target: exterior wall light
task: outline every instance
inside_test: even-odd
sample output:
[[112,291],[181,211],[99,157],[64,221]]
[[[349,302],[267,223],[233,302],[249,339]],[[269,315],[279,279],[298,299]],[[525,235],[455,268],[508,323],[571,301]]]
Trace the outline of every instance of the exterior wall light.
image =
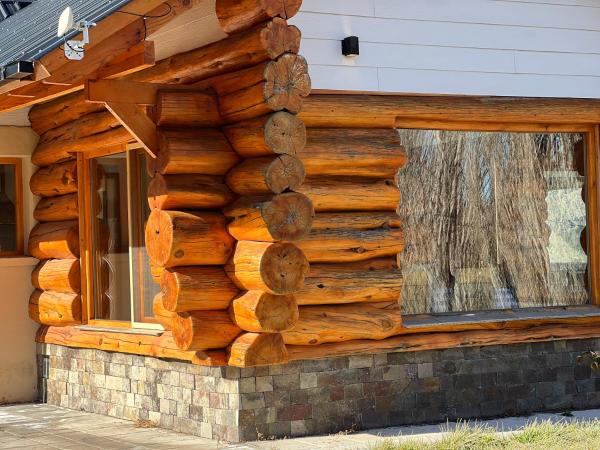
[[342,55],[350,57],[354,57],[359,55],[359,38],[356,36],[349,36],[342,40]]

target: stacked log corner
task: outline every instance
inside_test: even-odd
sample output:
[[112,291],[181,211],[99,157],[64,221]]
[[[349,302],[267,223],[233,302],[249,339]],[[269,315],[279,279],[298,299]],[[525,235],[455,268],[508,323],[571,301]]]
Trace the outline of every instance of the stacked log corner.
[[[60,158],[61,163],[54,159],[38,162],[39,167],[30,180],[30,190],[39,200],[34,212],[34,217],[38,222],[30,233],[28,243],[28,253],[40,261],[32,273],[31,279],[34,290],[29,299],[29,318],[42,325],[61,327],[82,324],[81,278],[79,254],[78,194],[77,162],[68,152],[66,158]],[[63,140],[63,134],[54,128],[49,128],[42,136],[34,154],[45,147],[51,140],[54,149],[59,153],[73,143]],[[44,127],[38,122],[32,118],[32,126],[37,127]]]
[[206,47],[193,60],[207,62],[193,69],[182,59],[181,64],[170,62],[170,70],[176,69],[185,84],[194,83],[190,90],[159,91],[153,115],[158,128],[159,151],[156,159],[149,162],[148,169],[153,177],[148,190],[148,201],[152,211],[146,226],[146,248],[162,291],[154,300],[153,311],[158,322],[172,332],[174,342],[180,350],[198,351],[228,349],[229,364],[243,367],[286,362],[287,353],[281,332],[293,328],[298,318],[298,305],[293,294],[301,288],[308,269],[308,259],[292,241],[308,236],[314,213],[312,204],[306,196],[297,192],[305,177],[305,169],[295,153],[306,143],[306,129],[296,115],[310,87],[306,63],[298,54],[301,33],[281,16],[281,2],[261,1],[239,3],[217,0],[217,10],[228,13],[219,19],[231,36]]

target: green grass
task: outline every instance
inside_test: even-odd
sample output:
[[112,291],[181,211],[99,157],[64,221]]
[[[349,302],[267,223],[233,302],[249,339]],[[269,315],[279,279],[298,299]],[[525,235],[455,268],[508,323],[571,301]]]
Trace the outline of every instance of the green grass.
[[497,433],[496,429],[478,425],[460,424],[452,431],[435,442],[425,442],[417,438],[391,439],[373,448],[372,450],[514,450],[600,450],[600,419],[592,422],[565,422],[553,423],[549,421],[539,422],[533,422],[521,429],[511,433]]

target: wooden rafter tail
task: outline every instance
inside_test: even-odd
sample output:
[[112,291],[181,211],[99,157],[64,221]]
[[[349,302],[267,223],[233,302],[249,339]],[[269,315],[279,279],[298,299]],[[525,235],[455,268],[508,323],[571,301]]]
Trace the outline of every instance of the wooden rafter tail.
[[216,0],[216,13],[221,27],[225,32],[230,34],[238,32],[251,27],[258,23],[263,22],[275,17],[286,19],[292,18],[300,9],[303,0]]
[[280,333],[244,333],[236,339],[234,343],[229,348],[228,364],[237,367],[253,367],[267,365],[283,364],[289,361],[288,353]]
[[309,234],[315,213],[311,202],[305,195],[293,192],[285,193],[271,196],[243,197],[224,209],[224,213],[228,218],[232,219],[228,225],[228,230],[231,235],[238,240],[270,242],[285,241],[294,241],[301,240]]

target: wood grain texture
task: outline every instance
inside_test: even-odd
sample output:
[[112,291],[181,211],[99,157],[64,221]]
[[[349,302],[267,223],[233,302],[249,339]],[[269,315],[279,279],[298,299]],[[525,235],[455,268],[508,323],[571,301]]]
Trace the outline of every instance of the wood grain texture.
[[176,210],[207,209],[220,209],[233,201],[235,196],[225,183],[222,177],[196,174],[161,175],[157,173],[148,186],[148,202],[151,209]]
[[38,203],[34,211],[34,219],[39,222],[51,222],[71,220],[79,218],[78,193],[73,193],[52,197],[42,198]]
[[193,312],[186,312],[176,313],[173,323],[173,337],[176,344],[181,350],[192,350],[197,351],[211,349],[219,349],[224,348],[231,344],[242,331],[238,326],[233,323],[227,311],[195,311]]
[[40,169],[31,176],[29,183],[31,192],[35,195],[43,197],[52,197],[77,192],[77,162],[74,160],[63,163],[51,165]]
[[217,265],[226,263],[233,250],[234,240],[227,232],[225,226],[225,217],[218,213],[209,213],[153,210],[146,224],[145,239],[147,252],[151,261],[158,266],[169,267],[187,265]]
[[233,298],[240,292],[226,274],[223,268],[218,266],[203,267],[197,266],[182,266],[163,270],[160,280],[163,297],[163,304],[168,311],[179,312],[205,310],[224,310],[228,308]]
[[252,158],[246,159],[235,167],[227,174],[226,181],[231,190],[240,195],[253,195],[278,194],[288,190],[292,191],[296,189],[301,185],[305,178],[305,172],[303,164],[298,158],[288,155],[280,155],[278,156]]
[[61,293],[72,293],[76,294],[80,293],[81,287],[81,276],[79,259],[54,259],[40,262],[32,273],[31,278],[32,285],[38,290],[47,291],[53,291]]
[[280,333],[245,333],[236,339],[229,349],[229,353],[228,364],[236,367],[251,367],[269,365],[282,364],[288,362],[288,354],[284,343]]
[[233,219],[228,225],[228,232],[238,240],[248,240],[269,242],[284,241],[294,241],[302,239],[308,235],[312,225],[314,214],[314,210],[311,202],[305,195],[296,193],[286,193],[273,196],[243,197],[223,210],[226,217]]
[[232,319],[235,324],[245,331],[261,333],[272,333],[281,332],[293,328],[298,319],[298,306],[293,295],[274,295],[260,291],[247,291],[232,301],[229,311]]
[[218,101],[214,93],[210,92],[171,90],[158,91],[154,116],[154,120],[158,126],[167,127],[216,127],[223,123],[219,112]]
[[152,308],[153,316],[156,321],[166,330],[171,331],[173,328],[173,322],[176,316],[176,313],[167,310],[164,306],[163,295],[160,291],[153,299]]
[[231,145],[240,156],[247,158],[283,154],[295,155],[306,145],[306,128],[303,122],[294,115],[284,111],[280,111],[275,113],[244,121],[224,127],[224,131]]
[[32,294],[29,300],[29,317],[36,322],[43,325],[60,326],[68,326],[81,324],[82,316],[82,306],[80,294],[70,293],[61,293],[50,291],[45,291],[35,290]]
[[77,221],[60,221],[61,222],[38,223],[32,230],[29,237],[28,248],[28,253],[35,258],[42,260],[53,259],[73,259],[79,257],[79,230]]
[[284,19],[288,19],[294,16],[299,10],[303,0],[216,0],[216,13],[221,27],[227,34],[232,34],[248,28],[257,23],[263,22],[274,17],[279,17]]

